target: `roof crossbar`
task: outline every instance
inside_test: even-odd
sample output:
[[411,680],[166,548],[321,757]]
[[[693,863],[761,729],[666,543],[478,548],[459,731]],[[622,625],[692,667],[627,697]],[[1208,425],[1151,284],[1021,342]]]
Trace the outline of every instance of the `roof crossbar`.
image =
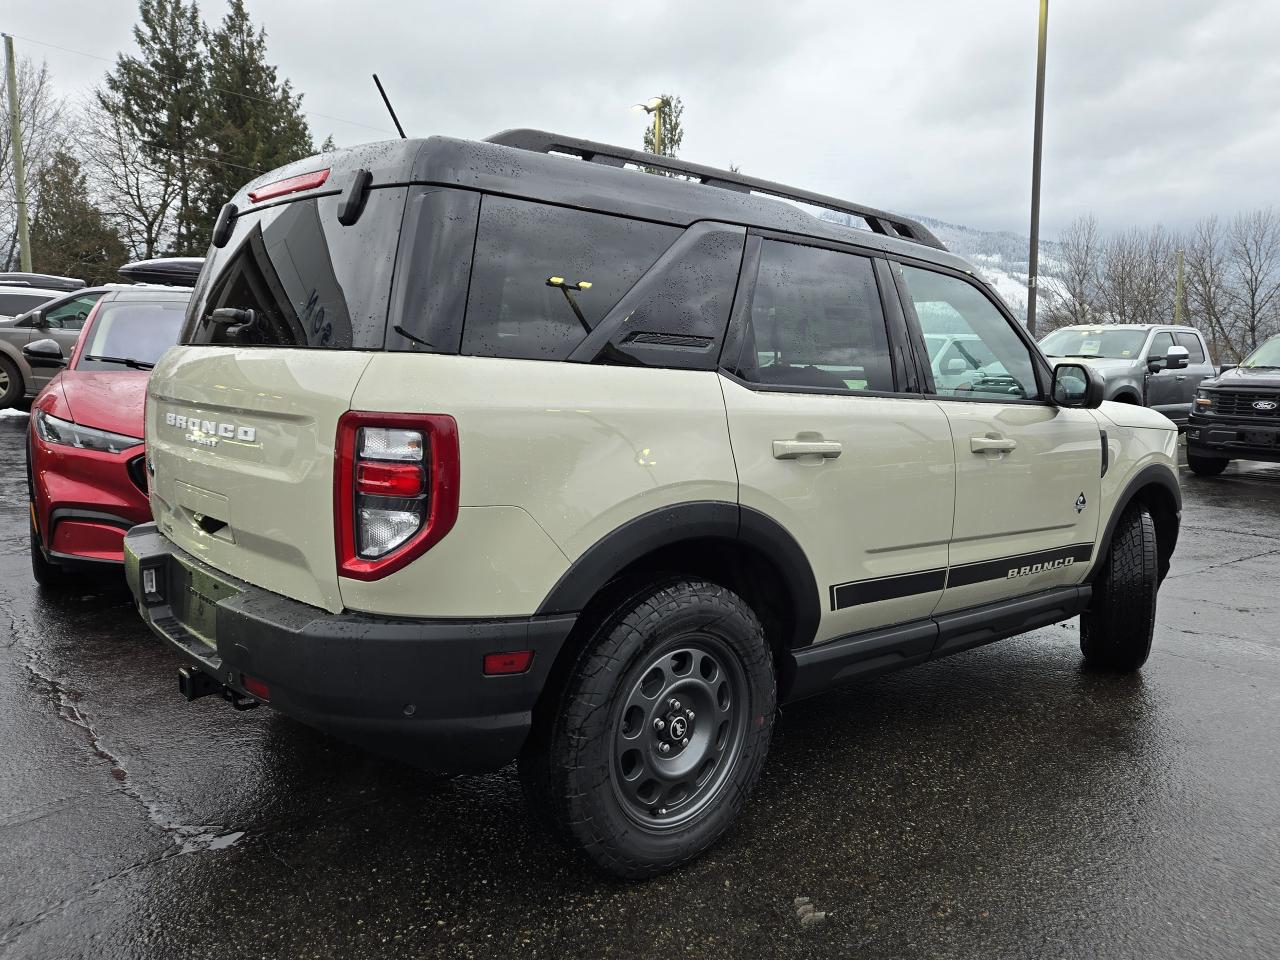
[[829,196],[733,172],[618,146],[614,146],[533,129],[510,129],[488,137],[487,142],[542,153],[571,155],[586,161],[620,168],[628,164],[661,170],[691,178],[702,184],[745,193],[754,193],[811,205],[854,216],[864,220],[869,229],[877,233],[945,250],[943,243],[924,225],[913,219]]

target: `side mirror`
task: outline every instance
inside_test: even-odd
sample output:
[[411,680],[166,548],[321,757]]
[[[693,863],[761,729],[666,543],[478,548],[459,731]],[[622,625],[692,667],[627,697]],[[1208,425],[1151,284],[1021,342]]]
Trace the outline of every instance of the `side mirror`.
[[1091,368],[1084,365],[1071,363],[1057,365],[1053,370],[1052,393],[1054,402],[1061,407],[1092,409],[1098,407],[1102,402],[1104,390],[1104,382],[1101,375]]
[[1238,368],[1238,363],[1224,363],[1219,366],[1218,371],[1219,374]]
[[64,367],[67,361],[59,345],[52,339],[41,339],[27,344],[22,349],[23,356],[33,368],[57,368]]
[[964,373],[969,368],[964,359],[960,358],[952,358],[947,361],[945,373],[954,374]]
[[1189,351],[1186,347],[1179,345],[1175,345],[1168,349],[1165,359],[1165,369],[1173,370],[1184,369],[1188,366],[1190,356]]

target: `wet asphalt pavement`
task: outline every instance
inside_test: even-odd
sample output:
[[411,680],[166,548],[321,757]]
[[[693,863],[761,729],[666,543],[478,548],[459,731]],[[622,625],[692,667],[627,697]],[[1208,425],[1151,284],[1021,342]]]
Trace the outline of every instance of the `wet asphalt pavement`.
[[[22,449],[26,418],[0,418],[0,957],[804,957],[1278,957],[1280,946],[1280,468],[1236,464],[1219,480],[1183,476],[1186,501],[1181,540],[1162,593],[1154,652],[1142,675],[1120,678],[1081,671],[1075,623],[1054,627],[790,707],[782,718],[763,779],[738,828],[711,855],[675,875],[635,886],[600,878],[543,835],[525,813],[513,771],[438,785],[408,769],[370,757],[264,709],[242,714],[211,698],[188,705],[176,693],[175,662],[149,635],[120,587],[42,596],[29,575]],[[792,904],[806,895],[828,919],[802,929]]]

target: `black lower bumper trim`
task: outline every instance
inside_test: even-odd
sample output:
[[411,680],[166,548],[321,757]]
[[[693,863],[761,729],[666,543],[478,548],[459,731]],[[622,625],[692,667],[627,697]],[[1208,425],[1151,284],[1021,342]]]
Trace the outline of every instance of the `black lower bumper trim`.
[[[269,687],[269,705],[287,715],[375,751],[432,770],[455,772],[497,769],[515,757],[528,735],[533,708],[561,646],[577,616],[483,620],[450,620],[383,617],[354,613],[332,614],[227,577],[174,547],[151,523],[133,529],[125,539],[126,577],[145,621],[187,664],[246,698],[245,675]],[[171,585],[194,591],[202,578],[216,578],[219,596],[199,599],[205,605],[196,627],[184,623],[168,598]],[[533,662],[525,674],[485,677],[482,668],[484,654],[533,649]],[[142,597],[142,571],[154,569],[160,596]]]
[[1269,423],[1258,424],[1207,422],[1199,418],[1192,418],[1187,427],[1187,454],[1205,458],[1238,459],[1272,462],[1280,462],[1280,426]]

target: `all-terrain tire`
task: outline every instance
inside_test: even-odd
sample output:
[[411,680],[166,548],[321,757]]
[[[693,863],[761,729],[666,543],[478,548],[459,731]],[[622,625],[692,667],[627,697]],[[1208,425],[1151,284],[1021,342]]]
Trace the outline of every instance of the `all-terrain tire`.
[[1204,457],[1188,453],[1187,460],[1189,469],[1198,476],[1217,476],[1224,472],[1230,462],[1228,458]]
[[1141,668],[1149,656],[1154,629],[1159,581],[1156,531],[1151,515],[1142,504],[1133,504],[1127,508],[1117,524],[1100,576],[1095,583],[1089,610],[1082,614],[1080,624],[1080,644],[1086,665],[1100,669],[1128,672]]
[[15,364],[6,357],[0,356],[0,409],[12,407],[24,396],[25,390],[22,374]]
[[532,807],[563,838],[603,871],[627,880],[651,877],[691,861],[716,843],[731,826],[754,787],[768,751],[776,707],[774,664],[760,621],[746,603],[728,588],[704,581],[674,579],[631,594],[600,622],[576,660],[555,703],[538,720],[519,761],[520,780]]

